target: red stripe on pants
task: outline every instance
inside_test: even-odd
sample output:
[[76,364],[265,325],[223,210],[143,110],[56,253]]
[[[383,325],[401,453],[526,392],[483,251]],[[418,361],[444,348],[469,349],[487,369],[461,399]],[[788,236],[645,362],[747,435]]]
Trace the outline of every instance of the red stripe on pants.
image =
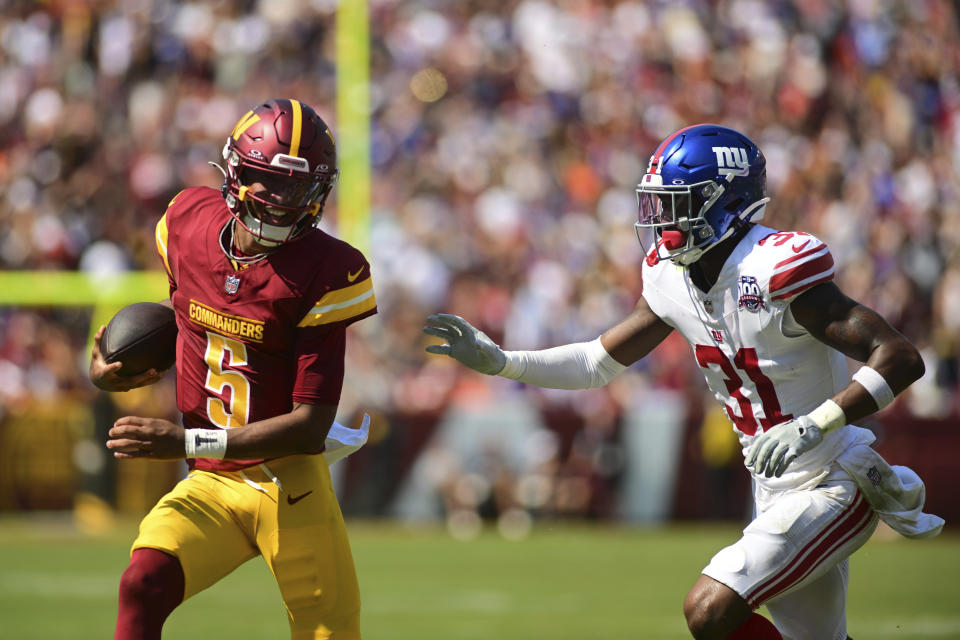
[[785,568],[747,594],[746,599],[749,605],[754,608],[803,580],[837,548],[848,542],[865,529],[872,520],[872,510],[858,490],[854,502],[835,519],[832,524],[806,545]]

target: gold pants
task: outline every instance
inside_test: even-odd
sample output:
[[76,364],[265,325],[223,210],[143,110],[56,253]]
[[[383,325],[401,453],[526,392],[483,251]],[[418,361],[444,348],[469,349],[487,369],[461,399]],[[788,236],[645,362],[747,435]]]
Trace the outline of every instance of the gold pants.
[[358,583],[343,519],[332,485],[326,462],[322,455],[299,455],[282,458],[238,472],[193,471],[158,502],[144,518],[132,548],[155,548],[179,558],[185,577],[185,599],[209,587],[255,555],[263,555],[278,584],[287,611],[293,640],[318,639],[359,640],[360,597]]

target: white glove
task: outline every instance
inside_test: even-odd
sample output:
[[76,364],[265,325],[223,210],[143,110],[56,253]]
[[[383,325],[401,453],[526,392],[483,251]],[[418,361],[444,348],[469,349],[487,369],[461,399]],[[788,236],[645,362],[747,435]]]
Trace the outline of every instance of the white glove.
[[792,461],[821,442],[824,432],[807,414],[784,423],[774,426],[757,437],[745,461],[745,466],[757,475],[780,477]]
[[502,371],[506,363],[504,352],[484,333],[471,325],[460,316],[442,313],[430,315],[427,319],[428,325],[423,328],[424,333],[444,339],[448,344],[426,346],[426,352],[437,354],[448,355],[470,368],[484,374],[495,375]]

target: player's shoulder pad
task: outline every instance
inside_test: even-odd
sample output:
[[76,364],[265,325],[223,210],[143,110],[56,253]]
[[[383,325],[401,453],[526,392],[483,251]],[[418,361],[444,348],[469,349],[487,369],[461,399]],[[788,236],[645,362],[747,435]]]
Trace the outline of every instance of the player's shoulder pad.
[[217,190],[207,187],[189,187],[182,190],[174,196],[168,204],[166,210],[157,223],[155,229],[155,235],[156,249],[162,260],[167,273],[173,278],[175,274],[171,268],[171,258],[170,251],[176,237],[182,226],[181,220],[186,215],[204,205],[212,204],[217,205],[223,202],[222,196]]
[[816,285],[832,280],[835,272],[834,260],[828,246],[818,238],[806,232],[794,231],[776,231],[769,228],[756,242],[749,256],[749,267],[756,271],[759,280],[765,284],[771,301],[789,302],[801,293]]
[[179,219],[185,215],[188,215],[205,205],[213,204],[219,207],[223,205],[223,198],[218,190],[208,187],[199,186],[184,188],[172,198],[168,204],[164,215],[169,229],[176,226]]
[[361,251],[344,241],[318,230],[303,240],[308,242],[324,256],[324,265],[318,273],[308,295],[313,303],[297,326],[306,327],[341,322],[350,323],[377,312],[377,306],[369,264]]

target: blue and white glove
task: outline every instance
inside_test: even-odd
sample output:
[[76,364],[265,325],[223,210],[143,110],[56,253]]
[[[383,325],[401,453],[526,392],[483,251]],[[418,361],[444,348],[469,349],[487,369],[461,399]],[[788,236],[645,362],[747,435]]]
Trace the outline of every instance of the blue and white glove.
[[822,429],[808,416],[804,415],[784,423],[774,426],[757,437],[745,461],[745,466],[757,475],[780,477],[792,461],[821,442],[823,435]]
[[506,357],[503,351],[483,332],[475,328],[462,318],[455,315],[442,313],[430,315],[427,319],[428,325],[423,328],[423,333],[444,339],[448,344],[426,346],[426,352],[437,354],[448,355],[470,368],[484,374],[495,375],[502,371],[506,363]]

